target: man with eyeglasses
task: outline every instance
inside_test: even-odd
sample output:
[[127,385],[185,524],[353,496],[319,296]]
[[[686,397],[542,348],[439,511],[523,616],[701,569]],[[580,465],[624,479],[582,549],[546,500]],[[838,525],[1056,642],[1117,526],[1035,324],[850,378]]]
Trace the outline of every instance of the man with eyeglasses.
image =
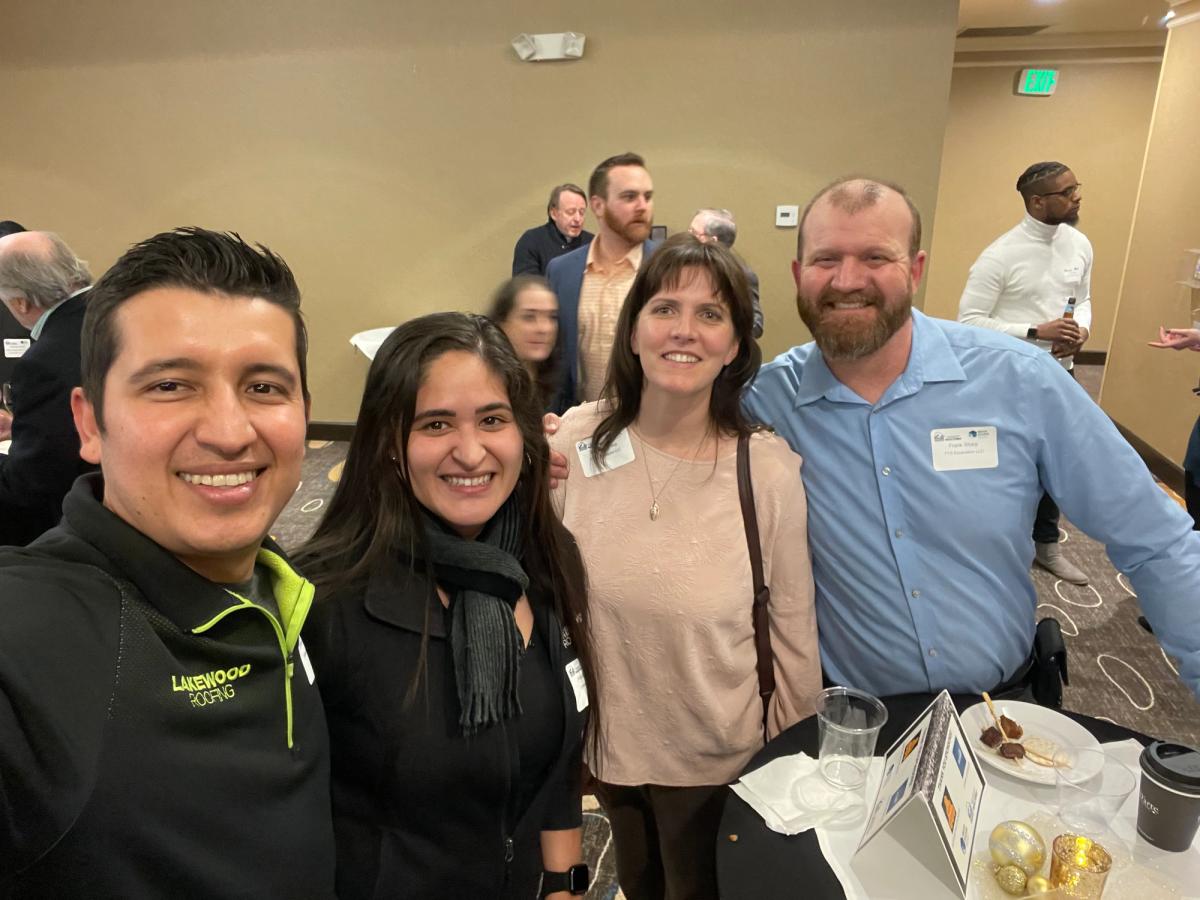
[[[1093,250],[1088,238],[1074,227],[1078,222],[1082,187],[1073,172],[1061,162],[1045,161],[1029,166],[1015,183],[1026,207],[1023,220],[989,245],[972,265],[960,303],[958,318],[963,323],[990,328],[1031,342],[1051,353],[1069,371],[1073,371],[1073,357],[1089,336],[1092,317],[1090,290]],[[1060,579],[1078,585],[1088,584],[1088,576],[1063,556],[1059,543],[1059,509],[1049,494],[1044,492],[1033,523],[1035,561]]]

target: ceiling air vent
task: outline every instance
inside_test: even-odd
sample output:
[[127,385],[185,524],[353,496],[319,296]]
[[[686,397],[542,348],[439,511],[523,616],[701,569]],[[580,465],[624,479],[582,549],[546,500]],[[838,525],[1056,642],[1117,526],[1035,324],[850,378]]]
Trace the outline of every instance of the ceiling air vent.
[[1018,37],[1030,36],[1046,29],[1050,25],[1033,25],[1029,26],[979,27],[968,28],[958,32],[957,37],[962,38]]

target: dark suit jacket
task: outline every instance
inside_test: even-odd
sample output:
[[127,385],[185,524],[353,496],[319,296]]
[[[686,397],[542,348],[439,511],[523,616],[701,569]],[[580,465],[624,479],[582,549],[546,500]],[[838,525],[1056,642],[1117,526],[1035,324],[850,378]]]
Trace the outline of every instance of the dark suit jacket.
[[[550,261],[546,271],[546,277],[557,296],[559,307],[559,326],[562,339],[563,390],[561,404],[565,409],[578,403],[578,306],[581,287],[589,249],[587,245]],[[651,239],[643,243],[642,266],[646,263],[659,244]]]
[[[19,324],[4,304],[0,302],[0,338],[29,340],[29,331]],[[12,374],[20,357],[9,357],[0,352],[0,382],[8,383],[12,381]]]
[[96,469],[79,458],[80,442],[70,410],[70,391],[80,383],[80,353],[81,333],[88,291],[63,302],[48,319],[40,337],[18,361],[12,375],[13,421],[11,453],[0,456],[0,544],[25,545],[60,521],[62,500],[78,475]]
[[567,239],[557,228],[552,219],[544,224],[524,232],[515,245],[512,269],[512,275],[531,274],[543,276],[550,261],[558,257],[590,243],[594,236],[586,230],[581,231],[575,238]]

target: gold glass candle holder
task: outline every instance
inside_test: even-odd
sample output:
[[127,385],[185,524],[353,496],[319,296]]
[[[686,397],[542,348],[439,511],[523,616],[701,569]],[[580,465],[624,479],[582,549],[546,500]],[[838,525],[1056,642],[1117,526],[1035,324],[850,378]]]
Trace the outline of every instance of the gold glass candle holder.
[[1112,863],[1111,855],[1100,845],[1089,838],[1072,834],[1066,834],[1056,837],[1053,843],[1049,881],[1058,890],[1061,897],[1097,900],[1101,898]]

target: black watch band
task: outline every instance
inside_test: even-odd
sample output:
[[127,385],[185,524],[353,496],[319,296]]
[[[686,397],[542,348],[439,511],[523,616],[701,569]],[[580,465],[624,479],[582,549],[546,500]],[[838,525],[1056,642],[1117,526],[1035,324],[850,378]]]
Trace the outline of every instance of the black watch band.
[[1027,330],[1026,338],[1032,340],[1037,339],[1038,335],[1037,326],[1030,326]]
[[582,863],[571,866],[566,872],[556,872],[544,871],[542,877],[541,897],[545,897],[552,893],[565,891],[573,895],[581,896],[587,892],[590,881],[588,865]]

